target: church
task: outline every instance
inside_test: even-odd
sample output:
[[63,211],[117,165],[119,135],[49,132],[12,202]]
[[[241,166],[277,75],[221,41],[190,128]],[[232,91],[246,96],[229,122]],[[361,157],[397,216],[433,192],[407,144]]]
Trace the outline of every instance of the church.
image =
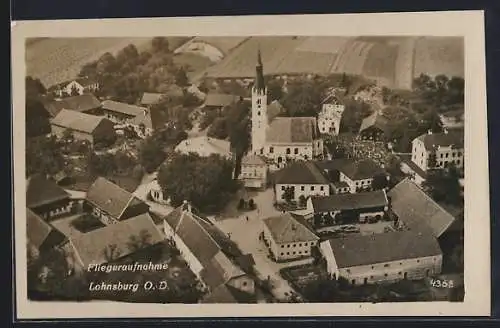
[[277,101],[268,103],[267,98],[267,88],[264,81],[263,68],[260,50],[259,49],[256,70],[256,76],[254,84],[252,88],[252,110],[251,119],[252,123],[251,136],[252,153],[255,155],[260,155],[266,158],[272,163],[270,168],[278,169],[284,167],[289,160],[309,160],[322,158],[323,154],[323,141],[320,137],[320,133],[317,125],[317,121],[315,117],[282,117],[278,115],[284,110]]

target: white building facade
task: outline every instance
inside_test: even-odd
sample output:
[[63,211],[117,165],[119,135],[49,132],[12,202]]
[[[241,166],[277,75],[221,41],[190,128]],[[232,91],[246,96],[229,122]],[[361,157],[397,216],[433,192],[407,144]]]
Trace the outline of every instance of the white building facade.
[[458,168],[464,168],[464,158],[463,133],[445,131],[441,133],[435,133],[429,132],[425,135],[420,136],[412,141],[412,162],[425,172],[429,169],[436,169],[444,168],[451,163],[455,165]]
[[338,104],[323,104],[321,112],[318,115],[318,126],[320,133],[335,136],[339,134],[342,115],[345,109],[345,106]]

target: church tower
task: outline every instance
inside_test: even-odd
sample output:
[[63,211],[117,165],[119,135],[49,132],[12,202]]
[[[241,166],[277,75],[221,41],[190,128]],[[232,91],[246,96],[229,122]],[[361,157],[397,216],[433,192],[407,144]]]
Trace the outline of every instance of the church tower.
[[257,55],[256,76],[252,90],[252,128],[251,130],[252,154],[263,154],[266,141],[266,132],[268,123],[267,112],[267,89],[265,85],[260,48]]

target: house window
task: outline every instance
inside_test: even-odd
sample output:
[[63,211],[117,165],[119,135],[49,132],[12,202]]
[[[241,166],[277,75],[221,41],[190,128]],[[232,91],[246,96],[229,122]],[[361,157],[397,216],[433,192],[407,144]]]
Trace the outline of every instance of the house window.
[[398,275],[402,275],[402,274],[401,270],[399,273],[398,271]]
[[305,189],[305,187],[303,186],[301,186],[301,191],[304,191]]
[[300,248],[302,245],[302,243],[297,244],[299,245]]
[[389,275],[386,273],[383,275],[386,277]]
[[242,284],[243,286],[247,286],[247,282],[245,280]]
[[301,254],[303,252],[299,251],[298,250],[298,254]]
[[281,245],[281,248],[284,248],[284,245]]
[[456,155],[456,153],[452,153],[452,155],[450,156],[455,157]]
[[440,157],[441,158],[443,158],[443,154],[441,152]]
[[258,110],[257,115],[260,116],[261,114],[260,110],[259,112]]
[[323,185],[322,187],[321,185],[320,190],[323,191],[324,189]]
[[311,186],[310,190],[313,191],[314,191],[314,186]]
[[296,244],[293,244],[293,247],[296,247]]
[[462,156],[462,153],[460,152],[458,152],[457,156],[460,157]]
[[288,243],[287,248],[290,248],[290,245]]
[[257,100],[257,104],[260,105],[261,105],[261,100],[259,97]]
[[374,266],[371,266],[371,269],[374,269]]
[[283,254],[285,253],[280,253],[281,256],[285,255]]
[[420,260],[417,260],[417,263],[420,263]]
[[294,250],[293,255],[296,255],[296,252]]
[[346,271],[347,273],[351,273],[350,269],[347,269]]
[[287,147],[286,152],[287,155],[291,153],[290,148],[288,148]]
[[299,152],[298,148],[295,148],[294,150],[294,154],[297,155]]
[[287,251],[287,255],[290,255],[289,251],[288,253]]
[[272,147],[270,147],[269,150],[270,153],[273,153],[274,152],[274,148]]
[[384,264],[384,267],[389,267],[389,264]]
[[446,153],[445,156],[447,159],[449,155],[449,153]]
[[283,191],[285,191],[286,187],[285,189],[285,186],[282,186],[281,189]]

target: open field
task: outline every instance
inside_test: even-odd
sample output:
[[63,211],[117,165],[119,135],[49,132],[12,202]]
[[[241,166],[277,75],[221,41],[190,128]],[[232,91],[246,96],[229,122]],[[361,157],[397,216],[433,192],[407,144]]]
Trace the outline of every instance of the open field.
[[[26,41],[26,74],[36,78],[39,78],[46,87],[74,78],[79,72],[82,66],[87,63],[97,59],[103,54],[107,52],[115,54],[129,44],[133,44],[140,50],[149,48],[151,38],[126,38],[110,37],[108,38],[34,38]],[[169,39],[171,49],[180,46],[180,42],[185,42],[187,38],[173,37]]]
[[380,84],[399,89],[407,89],[411,87],[412,79],[421,73],[425,73],[433,76],[439,74],[463,76],[464,70],[463,39],[453,37],[325,37],[287,36],[285,37],[251,37],[241,43],[219,62],[205,71],[208,77],[217,78],[250,78],[254,76],[257,48],[261,49],[265,73],[270,75],[281,74],[316,74],[325,75],[333,73],[346,73],[354,75],[360,75],[379,81]]

